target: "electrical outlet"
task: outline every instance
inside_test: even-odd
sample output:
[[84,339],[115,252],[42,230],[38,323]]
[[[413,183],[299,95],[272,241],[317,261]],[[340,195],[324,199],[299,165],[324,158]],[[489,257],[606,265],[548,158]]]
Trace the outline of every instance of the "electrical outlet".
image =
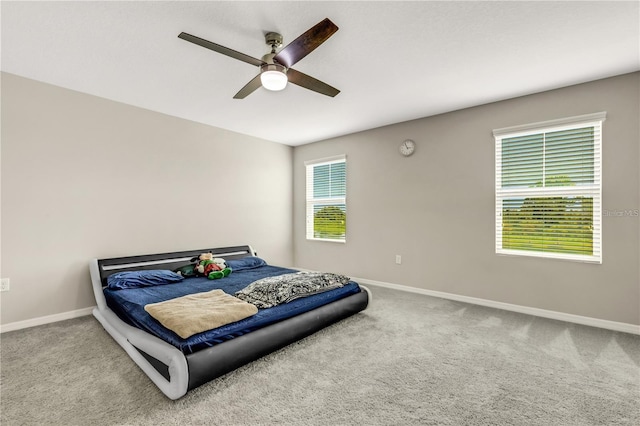
[[10,279],[8,278],[2,278],[4,279],[0,279],[0,292],[9,291],[10,287]]
[[396,258],[395,263],[397,264],[401,264],[402,262],[401,255],[396,255]]

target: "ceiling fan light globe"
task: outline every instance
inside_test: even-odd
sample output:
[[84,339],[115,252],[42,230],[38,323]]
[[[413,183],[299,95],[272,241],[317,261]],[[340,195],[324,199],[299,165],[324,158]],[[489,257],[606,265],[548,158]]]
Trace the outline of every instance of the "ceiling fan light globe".
[[286,74],[280,71],[272,70],[266,70],[261,73],[260,77],[262,85],[265,89],[273,91],[278,91],[282,90],[286,87],[288,80]]

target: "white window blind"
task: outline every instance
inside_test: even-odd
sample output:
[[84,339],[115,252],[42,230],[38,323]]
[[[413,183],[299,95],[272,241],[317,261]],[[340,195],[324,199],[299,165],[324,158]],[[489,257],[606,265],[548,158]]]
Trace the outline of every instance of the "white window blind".
[[346,155],[305,162],[306,172],[306,239],[346,242]]
[[601,194],[601,160],[602,126],[606,113],[597,113],[588,115],[523,126],[494,130],[496,152],[496,253],[503,254],[545,257],[602,263]]

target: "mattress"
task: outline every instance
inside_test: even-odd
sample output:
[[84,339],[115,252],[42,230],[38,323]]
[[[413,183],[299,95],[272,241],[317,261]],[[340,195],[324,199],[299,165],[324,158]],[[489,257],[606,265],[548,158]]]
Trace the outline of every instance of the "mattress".
[[233,295],[251,283],[262,278],[297,272],[291,269],[268,265],[237,271],[222,279],[212,280],[203,277],[189,278],[179,283],[131,289],[117,290],[105,288],[104,293],[108,307],[125,322],[152,334],[176,347],[186,354],[194,353],[202,349],[216,345],[287,318],[295,316],[361,291],[357,283],[351,282],[343,287],[299,299],[267,309],[260,309],[257,314],[243,320],[194,335],[185,340],[163,326],[145,311],[144,306],[151,303],[161,302],[190,294],[220,289],[229,294]]

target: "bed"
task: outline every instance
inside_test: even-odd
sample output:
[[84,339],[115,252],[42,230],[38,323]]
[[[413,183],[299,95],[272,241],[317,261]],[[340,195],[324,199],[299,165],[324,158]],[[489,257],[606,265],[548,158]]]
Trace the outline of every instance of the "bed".
[[[283,277],[306,278],[299,271],[270,265],[258,257],[250,245],[232,247],[212,248],[167,253],[92,260],[90,264],[90,275],[97,304],[92,313],[104,328],[163,393],[170,399],[178,399],[191,390],[254,360],[310,335],[319,330],[366,309],[371,297],[367,288],[351,281],[336,288],[331,288],[275,306],[258,309],[255,315],[183,338],[148,313],[151,307],[199,295],[210,294],[243,296],[240,291],[252,283]],[[172,284],[139,288],[111,289],[111,283],[123,273],[150,273],[157,270],[173,271],[188,264],[202,253],[210,253],[217,258],[222,258],[231,266],[231,273],[221,279],[189,278]]]

